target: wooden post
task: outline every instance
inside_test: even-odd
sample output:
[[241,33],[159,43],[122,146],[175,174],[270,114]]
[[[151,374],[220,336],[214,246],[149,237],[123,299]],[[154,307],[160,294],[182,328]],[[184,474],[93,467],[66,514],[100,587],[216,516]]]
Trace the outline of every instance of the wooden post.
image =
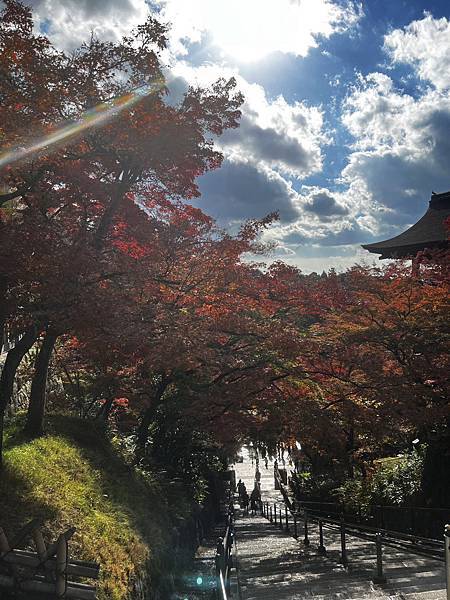
[[47,548],[42,535],[41,531],[37,528],[33,530],[32,534],[33,540],[34,540],[37,552],[38,555],[41,560],[45,557],[47,550]]
[[341,546],[341,562],[345,569],[348,567],[348,564],[346,548],[346,543],[345,534],[346,534],[344,517],[342,515],[341,520],[340,528]]
[[274,503],[274,522],[276,526],[277,524],[277,512],[276,503]]
[[296,512],[293,513],[294,527],[294,538],[297,539],[298,537],[297,520],[297,516]]
[[286,505],[285,508],[285,529],[287,533],[289,530],[288,513],[288,509]]
[[68,560],[67,543],[66,539],[64,535],[60,535],[57,542],[56,561],[56,580],[55,589],[57,598],[63,598],[66,592],[67,582],[67,562]]
[[273,519],[272,506],[270,506],[270,522],[273,523]]
[[445,556],[446,574],[447,600],[450,600],[450,525],[446,523],[444,531],[444,552]]
[[304,509],[304,539],[303,541],[304,545],[308,546],[310,543],[308,535],[308,518],[307,511],[308,510]]
[[322,555],[326,555],[326,549],[323,542],[323,523],[321,518],[318,522],[319,526],[319,545],[317,549],[318,553]]
[[40,561],[44,561],[45,577],[47,581],[53,581],[53,577],[52,568],[45,560],[47,555],[47,548],[40,529],[36,527],[32,532],[32,535]]
[[377,563],[376,568],[376,572],[373,578],[373,582],[377,584],[381,584],[386,583],[386,578],[383,573],[382,554],[382,542],[381,533],[376,533],[376,537],[375,541],[376,545],[376,554],[377,556],[376,561]]

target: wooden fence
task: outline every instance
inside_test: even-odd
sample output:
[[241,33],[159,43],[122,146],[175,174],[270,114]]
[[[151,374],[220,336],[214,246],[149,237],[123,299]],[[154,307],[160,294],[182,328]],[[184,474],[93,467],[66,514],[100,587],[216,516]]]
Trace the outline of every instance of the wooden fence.
[[[81,600],[96,600],[96,587],[88,584],[68,581],[68,577],[98,579],[99,575],[99,565],[91,562],[73,560],[69,558],[68,542],[76,531],[74,527],[61,534],[55,542],[47,546],[43,538],[38,521],[34,520],[28,523],[10,542],[4,530],[0,526],[0,589],[9,590],[11,594],[20,597],[38,596],[43,595],[46,599],[61,598],[67,598]],[[18,548],[29,539],[33,540],[36,551],[23,550]]]

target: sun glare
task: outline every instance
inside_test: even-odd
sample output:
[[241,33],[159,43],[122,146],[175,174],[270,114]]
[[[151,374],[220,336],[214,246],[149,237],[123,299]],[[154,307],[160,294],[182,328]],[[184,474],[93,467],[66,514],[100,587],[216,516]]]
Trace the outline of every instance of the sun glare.
[[170,21],[184,24],[178,31],[180,39],[194,41],[199,41],[202,36],[221,49],[225,55],[232,56],[240,62],[256,61],[273,52],[291,53],[297,56],[306,56],[310,48],[316,45],[315,35],[331,35],[337,25],[347,18],[351,20],[351,15],[345,15],[342,9],[326,0],[259,0],[193,0],[189,3],[184,0],[171,0],[166,6],[166,15]]
[[102,125],[122,111],[131,107],[140,101],[144,97],[161,90],[165,83],[162,79],[154,82],[154,83],[142,86],[122,96],[98,105],[82,114],[76,122],[64,122],[55,126],[55,129],[45,136],[36,140],[29,140],[27,145],[13,148],[6,151],[0,154],[0,168],[35,155],[42,151],[49,151],[70,140],[75,138],[88,129]]

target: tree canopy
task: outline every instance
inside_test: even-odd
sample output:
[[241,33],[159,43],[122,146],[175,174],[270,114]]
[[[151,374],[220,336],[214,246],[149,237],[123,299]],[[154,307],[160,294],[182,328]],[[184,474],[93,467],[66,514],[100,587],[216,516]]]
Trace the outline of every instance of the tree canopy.
[[13,395],[15,375],[28,352],[35,356],[29,374],[27,433],[37,436],[43,429],[47,396],[57,410],[114,423],[121,435],[132,439],[136,462],[145,463],[163,440],[172,448],[214,444],[230,453],[249,438],[272,449],[279,441],[292,446],[298,439],[313,462],[341,460],[349,472],[415,434],[428,441],[448,435],[449,416],[448,397],[448,254],[424,256],[418,273],[402,263],[381,268],[356,267],[343,274],[306,275],[296,268],[277,261],[268,266],[248,259],[268,252],[259,236],[277,215],[246,223],[232,236],[189,202],[199,194],[196,177],[221,166],[222,156],[213,143],[226,129],[238,127],[242,98],[234,80],[220,80],[207,89],[190,87],[176,106],[169,102],[160,55],[166,44],[166,28],[152,17],[119,43],[103,42],[93,37],[71,54],[55,49],[47,38],[34,32],[31,11],[15,0],[5,0],[0,22],[0,138],[2,143],[0,202],[0,341],[5,330],[10,341],[0,379],[1,423]]

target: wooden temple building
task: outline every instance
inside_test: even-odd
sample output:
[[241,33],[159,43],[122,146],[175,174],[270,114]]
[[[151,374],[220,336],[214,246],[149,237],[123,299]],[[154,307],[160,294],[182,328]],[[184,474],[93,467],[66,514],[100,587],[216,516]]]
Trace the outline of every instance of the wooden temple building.
[[450,191],[438,194],[433,192],[426,212],[417,222],[404,232],[392,238],[378,242],[362,245],[362,247],[372,253],[380,254],[380,259],[414,259],[418,252],[428,249],[444,249],[450,247],[449,236],[450,214]]

